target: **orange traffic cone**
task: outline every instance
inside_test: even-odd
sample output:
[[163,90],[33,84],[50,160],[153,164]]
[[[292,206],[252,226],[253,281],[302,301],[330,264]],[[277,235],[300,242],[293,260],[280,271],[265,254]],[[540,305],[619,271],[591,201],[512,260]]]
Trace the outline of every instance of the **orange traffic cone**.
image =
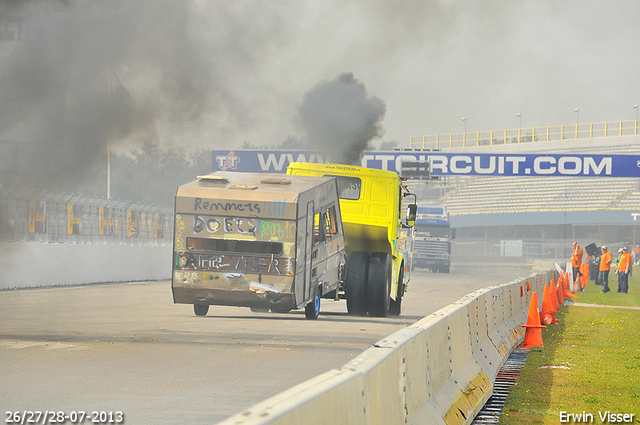
[[564,295],[563,297],[564,291],[561,284],[560,283],[557,287],[557,291],[556,292],[558,300],[558,304],[560,305],[564,305]]
[[[558,312],[559,310],[557,299],[555,283],[553,279],[551,279],[549,285],[549,294],[553,312]],[[543,296],[543,303],[544,301],[544,294]],[[543,308],[544,310],[544,306],[543,304]]]
[[589,279],[589,264],[587,263],[583,263],[580,268],[581,274],[582,272],[581,283],[581,289],[583,292],[586,288],[587,283]]
[[[559,306],[563,304],[563,302],[560,297],[560,286],[561,282],[559,279],[557,285],[553,285],[550,289],[550,295],[553,299],[556,309],[556,311],[559,311]],[[553,283],[553,280],[550,281]]]
[[562,274],[559,276],[558,285],[562,293],[564,293],[565,287],[565,278],[564,274]]
[[565,289],[563,296],[567,298],[577,298],[579,297],[574,294],[567,288],[568,289]]
[[554,310],[548,285],[544,286],[542,311],[540,313],[540,322],[546,325],[551,324],[556,324],[555,310]]
[[546,328],[546,326],[540,324],[540,319],[538,311],[538,300],[536,291],[532,293],[528,315],[527,325],[520,325],[526,328],[524,341],[520,348],[529,349],[535,347],[543,347],[541,328]]
[[564,280],[561,274],[558,280],[558,285],[556,289],[556,295],[558,295],[558,305],[564,305],[564,297],[561,295],[564,294]]

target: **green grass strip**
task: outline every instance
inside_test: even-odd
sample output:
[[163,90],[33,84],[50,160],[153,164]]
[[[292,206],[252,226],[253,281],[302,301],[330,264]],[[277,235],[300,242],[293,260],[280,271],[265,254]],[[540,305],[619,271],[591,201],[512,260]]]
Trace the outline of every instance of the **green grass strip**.
[[[640,306],[640,276],[630,277],[629,294],[617,294],[617,277],[612,273],[610,284],[611,292],[602,295],[600,287],[589,281],[586,292],[577,293],[576,303],[588,303],[594,306],[560,306],[560,312],[556,313],[559,323],[542,330],[544,347],[531,350],[517,383],[513,386],[500,418],[500,425],[579,423],[624,423],[633,413],[632,424],[640,423],[640,309],[627,309],[611,307],[595,307],[596,305],[619,306]],[[626,414],[629,416],[606,416],[607,412],[614,414]],[[583,415],[578,417],[569,415]]]

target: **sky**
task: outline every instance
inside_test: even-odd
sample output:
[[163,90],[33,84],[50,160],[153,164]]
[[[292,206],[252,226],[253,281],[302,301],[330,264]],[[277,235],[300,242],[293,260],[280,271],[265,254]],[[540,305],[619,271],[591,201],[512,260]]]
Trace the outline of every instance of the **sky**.
[[[336,105],[362,107],[374,116],[364,120],[369,126],[364,147],[374,147],[384,141],[407,147],[411,136],[507,129],[591,122],[635,120],[640,97],[640,24],[640,2],[633,0],[601,1],[588,0],[474,1],[438,0],[399,2],[384,0],[294,0],[233,2],[209,0],[117,0],[106,2],[82,0],[14,1],[9,13],[25,17],[26,39],[0,57],[0,140],[65,141],[73,151],[86,144],[103,149],[106,142],[116,151],[139,146],[142,140],[154,140],[162,146],[212,149],[237,148],[247,143],[257,146],[275,146],[292,137],[309,141],[321,138],[312,117],[327,117],[308,103],[319,90],[344,83],[352,85],[327,106],[335,113],[325,124],[335,130]],[[340,101],[341,96],[358,96],[358,100]]]
[[[640,103],[640,58],[637,45],[640,40],[640,4],[636,1],[410,1],[340,1],[322,2],[296,1],[244,8],[227,12],[231,18],[224,27],[211,25],[203,35],[206,40],[224,41],[226,34],[241,34],[240,50],[228,58],[220,58],[233,81],[230,85],[247,111],[248,122],[231,124],[231,134],[211,141],[273,143],[297,131],[296,118],[301,96],[321,81],[334,79],[342,72],[350,72],[365,85],[369,94],[382,100],[386,106],[383,140],[406,145],[412,135],[462,132],[466,121],[467,131],[499,130],[530,126],[542,126],[574,123],[579,118],[581,122],[598,122],[635,119],[634,104]],[[205,8],[201,19],[217,15],[219,7]]]

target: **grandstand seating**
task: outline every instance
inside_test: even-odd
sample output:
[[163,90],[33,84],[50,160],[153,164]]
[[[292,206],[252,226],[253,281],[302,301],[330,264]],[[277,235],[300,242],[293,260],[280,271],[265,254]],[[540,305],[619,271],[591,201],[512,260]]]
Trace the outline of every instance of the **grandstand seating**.
[[640,191],[637,187],[629,193],[619,199],[615,200],[610,206],[609,208],[614,209],[640,209]]
[[[640,183],[639,179],[594,177],[590,178],[568,177],[467,177],[450,181],[445,190],[441,191],[437,199],[430,201],[446,206],[451,215],[493,213],[509,213],[551,211],[640,210]],[[546,152],[551,153],[563,153],[570,152],[584,154],[593,153],[628,154],[640,155],[640,138],[636,138],[631,146],[627,140],[616,145],[614,138],[608,138],[604,149],[601,141],[596,140],[589,142],[582,140],[577,143],[555,143],[553,149]],[[495,146],[491,150],[483,149],[483,153],[500,152],[503,147]],[[520,145],[524,153],[527,146]],[[529,145],[529,150],[536,144]],[[457,152],[465,152],[459,148]]]
[[541,211],[594,210],[620,208],[625,208],[634,204],[633,208],[639,206],[640,194],[637,181],[623,178],[608,179],[598,178],[534,177],[479,177],[470,180],[462,187],[455,191],[450,191],[442,197],[437,202],[446,206],[451,214],[475,214],[487,212],[526,212]]

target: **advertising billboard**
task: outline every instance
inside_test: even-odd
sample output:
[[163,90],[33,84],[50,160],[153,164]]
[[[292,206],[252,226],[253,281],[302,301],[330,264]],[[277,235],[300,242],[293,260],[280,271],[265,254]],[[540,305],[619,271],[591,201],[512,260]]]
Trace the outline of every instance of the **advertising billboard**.
[[[418,161],[428,161],[430,165],[430,175],[435,176],[521,176],[612,177],[640,178],[640,155],[585,155],[563,154],[497,154],[453,153],[410,151],[364,151],[359,163],[353,164],[369,168],[399,172],[403,162]],[[230,171],[284,173],[291,162],[328,163],[330,159],[317,152],[310,151],[262,150],[241,150],[212,150],[212,171]]]

